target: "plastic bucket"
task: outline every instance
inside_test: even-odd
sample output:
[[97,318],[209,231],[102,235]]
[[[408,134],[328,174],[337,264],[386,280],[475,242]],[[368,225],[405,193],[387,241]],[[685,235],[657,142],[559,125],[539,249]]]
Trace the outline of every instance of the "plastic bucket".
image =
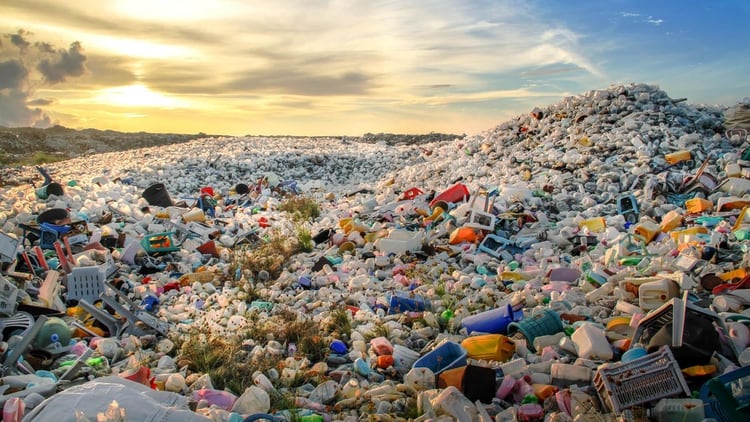
[[36,195],[39,199],[47,199],[51,195],[61,196],[64,195],[64,190],[62,185],[56,182],[52,182],[39,188],[35,191]]
[[508,326],[513,322],[523,317],[522,311],[514,313],[512,306],[508,304],[505,306],[487,311],[464,318],[461,322],[463,327],[466,328],[468,334],[476,332],[491,334],[506,334],[508,331]]
[[234,188],[235,193],[239,195],[243,195],[249,193],[249,186],[243,183],[238,183]]
[[152,185],[145,189],[141,196],[146,199],[149,204],[155,206],[165,207],[165,208],[173,205],[173,202],[169,195],[168,191],[163,183],[157,183]]
[[436,348],[424,355],[414,363],[413,368],[417,368],[424,367],[430,369],[436,376],[444,371],[466,365],[467,361],[467,357],[466,350],[457,343],[451,341],[447,341]]
[[57,225],[56,222],[68,219],[70,216],[69,212],[63,208],[53,208],[44,211],[38,215],[36,220],[38,224],[46,223],[53,224]]
[[517,333],[521,334],[527,341],[527,346],[532,352],[536,352],[532,342],[536,337],[555,334],[563,330],[562,322],[558,313],[551,309],[543,309],[529,317],[517,322],[513,322],[508,325],[508,335],[512,336]]

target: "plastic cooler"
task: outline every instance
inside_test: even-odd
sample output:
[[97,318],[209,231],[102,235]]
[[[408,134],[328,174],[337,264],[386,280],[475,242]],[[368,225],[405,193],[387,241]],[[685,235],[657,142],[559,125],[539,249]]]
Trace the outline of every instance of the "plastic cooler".
[[413,368],[420,368],[422,367],[430,369],[436,376],[446,370],[460,367],[467,365],[467,352],[460,344],[450,341],[446,341],[420,358],[414,363]]
[[595,375],[593,384],[603,404],[612,411],[619,414],[623,409],[669,397],[682,395],[689,396],[690,392],[680,368],[669,347],[663,346],[658,351],[625,363],[606,364],[599,367]]

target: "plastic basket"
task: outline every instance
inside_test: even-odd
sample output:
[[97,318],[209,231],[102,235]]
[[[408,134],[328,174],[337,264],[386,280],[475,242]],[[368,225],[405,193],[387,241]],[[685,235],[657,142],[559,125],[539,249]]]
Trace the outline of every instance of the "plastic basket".
[[165,232],[159,233],[145,235],[141,242],[141,246],[150,254],[172,252],[178,251],[179,248],[172,237],[173,232]]
[[536,352],[533,346],[533,342],[536,337],[555,334],[563,330],[563,325],[560,317],[558,313],[551,309],[544,309],[539,312],[536,312],[529,317],[521,320],[517,322],[513,322],[508,325],[508,335],[515,338],[515,335],[520,334],[527,342],[527,346],[532,352]]
[[74,300],[84,299],[89,302],[93,303],[98,300],[105,287],[104,282],[106,279],[106,264],[104,265],[73,268],[67,276],[67,300]]
[[680,368],[668,346],[662,346],[658,351],[626,363],[606,364],[599,367],[594,378],[594,386],[603,404],[612,411],[618,414],[624,409],[664,398],[677,396],[682,394],[689,396],[690,392]]
[[700,399],[704,402],[705,416],[708,418],[712,418],[719,422],[730,422],[740,420],[746,420],[750,419],[750,366],[745,366],[712,379],[704,384],[700,390]]

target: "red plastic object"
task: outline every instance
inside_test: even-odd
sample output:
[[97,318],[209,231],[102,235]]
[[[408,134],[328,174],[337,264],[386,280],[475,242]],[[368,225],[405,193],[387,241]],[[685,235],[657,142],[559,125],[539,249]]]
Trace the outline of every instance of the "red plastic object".
[[267,218],[265,217],[260,217],[259,220],[259,225],[260,227],[265,228],[269,227],[269,223]]
[[207,195],[212,197],[216,194],[215,193],[213,188],[209,186],[210,187],[204,187],[200,189],[200,194],[203,195]]
[[441,201],[451,203],[455,203],[463,201],[468,198],[470,194],[467,186],[461,183],[457,183],[446,190],[437,195],[430,203],[431,208],[436,202]]
[[418,188],[417,187],[413,187],[404,192],[402,196],[404,200],[411,200],[420,195],[424,194],[424,192]]

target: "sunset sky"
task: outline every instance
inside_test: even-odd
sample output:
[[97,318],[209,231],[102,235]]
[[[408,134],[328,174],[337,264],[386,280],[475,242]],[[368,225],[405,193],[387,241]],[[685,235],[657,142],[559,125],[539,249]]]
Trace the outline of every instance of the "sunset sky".
[[658,85],[674,98],[688,97],[688,102],[731,105],[750,95],[750,1],[591,1],[587,2],[472,0],[395,1],[367,0],[332,1],[304,0],[253,1],[249,0],[0,0],[0,126],[25,126],[59,124],[68,127],[157,132],[288,135],[361,135],[367,132],[422,133],[478,133],[537,106],[546,106],[568,96],[619,83],[643,82]]

